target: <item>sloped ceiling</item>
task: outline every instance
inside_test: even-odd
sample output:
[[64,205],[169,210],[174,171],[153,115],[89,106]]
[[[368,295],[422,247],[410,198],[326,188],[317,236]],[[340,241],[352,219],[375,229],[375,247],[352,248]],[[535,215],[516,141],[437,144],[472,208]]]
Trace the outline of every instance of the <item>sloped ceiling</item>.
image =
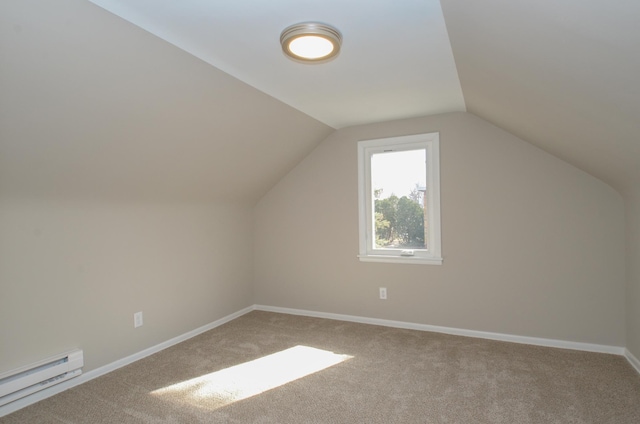
[[[439,0],[277,0],[208,1],[198,0],[184,0],[173,2],[159,2],[155,0],[89,0],[268,94],[335,128],[402,118],[423,116],[444,112],[464,110],[464,103]],[[320,21],[336,26],[343,34],[343,46],[338,59],[321,65],[304,65],[290,60],[282,53],[279,41],[280,34],[287,26],[306,21]]]
[[30,196],[62,198],[89,198],[143,201],[194,201],[226,199],[254,203],[290,169],[331,132],[332,128],[261,92],[85,0],[3,0],[0,6],[0,196]]
[[[160,2],[149,0],[4,0],[0,6],[0,193],[27,192],[60,196],[86,194],[170,198],[234,198],[254,202],[332,130],[344,126],[453,111],[469,111],[583,169],[624,193],[640,185],[640,83],[640,31],[635,25],[640,13],[640,3],[627,1],[567,0],[533,2],[453,0],[343,0],[203,1]],[[321,66],[302,65],[285,59],[278,44],[279,32],[289,24],[307,20],[325,21],[337,26],[344,34],[343,50],[336,60]]]
[[442,0],[443,10],[468,111],[475,114],[598,177],[623,193],[640,187],[640,24],[640,2],[624,0],[605,1],[591,0],[526,1],[493,0]]

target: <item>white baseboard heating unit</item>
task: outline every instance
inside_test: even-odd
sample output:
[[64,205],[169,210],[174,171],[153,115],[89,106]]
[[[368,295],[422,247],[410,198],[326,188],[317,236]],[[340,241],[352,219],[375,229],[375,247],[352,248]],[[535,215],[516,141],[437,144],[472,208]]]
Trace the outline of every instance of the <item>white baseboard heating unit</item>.
[[83,350],[76,349],[38,362],[24,367],[0,374],[0,407],[16,400],[64,381],[77,376],[81,374],[83,365]]

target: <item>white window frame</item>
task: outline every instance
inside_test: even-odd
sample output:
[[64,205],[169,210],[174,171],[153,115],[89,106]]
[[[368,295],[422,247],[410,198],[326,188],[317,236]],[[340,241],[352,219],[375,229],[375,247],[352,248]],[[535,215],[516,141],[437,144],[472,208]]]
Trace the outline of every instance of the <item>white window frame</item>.
[[[380,262],[442,265],[443,259],[441,253],[440,198],[439,136],[439,132],[361,141],[358,142],[358,186],[359,208],[359,260],[367,262]],[[424,149],[426,150],[427,173],[426,177],[427,193],[427,208],[426,212],[428,225],[427,249],[386,249],[374,248],[374,206],[373,191],[371,185],[371,158],[373,154],[392,151]]]

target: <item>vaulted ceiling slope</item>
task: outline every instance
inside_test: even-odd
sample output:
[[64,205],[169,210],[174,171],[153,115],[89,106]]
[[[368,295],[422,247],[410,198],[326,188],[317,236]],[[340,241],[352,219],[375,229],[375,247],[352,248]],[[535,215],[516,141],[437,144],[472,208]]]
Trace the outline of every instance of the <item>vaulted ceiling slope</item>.
[[[301,1],[297,0],[256,0],[204,2],[199,0],[176,2],[156,2],[152,0],[90,0],[238,78],[333,127],[445,112],[468,110],[592,174],[624,192],[640,183],[639,143],[640,76],[640,2],[625,0],[564,0],[531,2],[500,0],[378,0],[374,2],[358,0]],[[286,25],[305,20],[321,20],[337,25],[345,37],[343,51],[338,59],[322,67],[307,67],[284,60],[277,43],[279,33]]]
[[[214,1],[188,0],[159,2],[155,0],[89,0],[100,6],[270,95],[335,128],[454,111],[465,111],[464,103],[439,0],[220,0]],[[339,58],[319,66],[308,66],[290,60],[282,53],[279,41],[280,34],[287,26],[305,21],[320,21],[336,26],[343,34],[344,42]]]
[[0,196],[86,197],[168,201],[224,199],[254,203],[334,129],[252,87],[85,0],[2,0],[0,6]]
[[[242,0],[160,2],[149,0],[2,0],[0,10],[0,194],[16,193],[201,199],[227,197],[254,202],[328,134],[344,126],[453,111],[469,111],[575,165],[624,193],[640,187],[640,53],[640,30],[636,23],[640,14],[640,1],[565,0],[528,2],[501,0],[322,0]],[[278,44],[279,32],[289,24],[307,20],[325,21],[337,26],[344,34],[343,50],[336,60],[320,66],[301,65],[285,58]]]
[[475,114],[565,160],[601,179],[623,193],[638,189],[640,185],[640,24],[640,2],[625,0],[600,1],[596,0],[519,1],[499,0],[442,0],[443,10],[468,111]]

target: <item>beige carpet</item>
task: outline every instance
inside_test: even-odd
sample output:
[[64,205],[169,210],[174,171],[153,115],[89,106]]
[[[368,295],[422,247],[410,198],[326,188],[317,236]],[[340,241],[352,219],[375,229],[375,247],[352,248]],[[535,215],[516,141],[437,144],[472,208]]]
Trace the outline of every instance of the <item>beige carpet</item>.
[[624,358],[618,356],[531,346],[360,324],[255,311],[197,337],[0,419],[1,424],[26,423],[410,423],[587,423],[640,424],[640,377]]

